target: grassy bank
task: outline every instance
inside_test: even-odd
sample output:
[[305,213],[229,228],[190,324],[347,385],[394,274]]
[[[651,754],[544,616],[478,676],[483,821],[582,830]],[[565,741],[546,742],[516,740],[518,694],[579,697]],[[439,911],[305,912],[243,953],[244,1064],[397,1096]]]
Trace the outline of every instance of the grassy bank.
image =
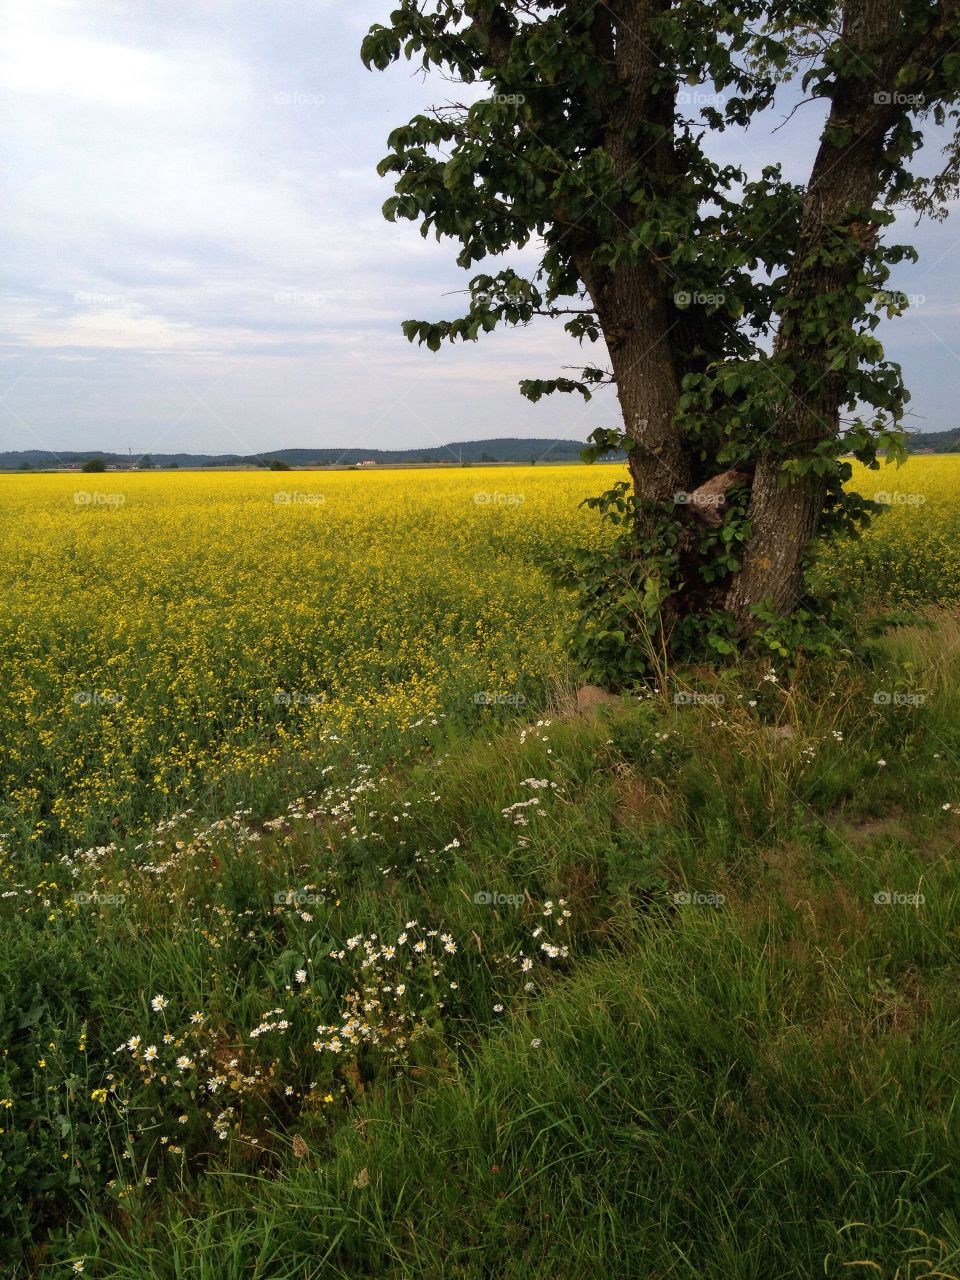
[[187,813],[152,834],[69,855],[53,869],[7,858],[1,903],[0,998],[7,1049],[0,1067],[4,1235],[12,1274],[173,1277],[579,1277],[596,1274],[709,1277],[907,1276],[960,1275],[956,1198],[958,1043],[960,631],[946,616],[933,628],[894,633],[875,669],[743,670],[721,679],[688,673],[651,697],[606,708],[598,720],[566,715],[563,706],[467,735],[439,723],[411,729],[417,747],[386,762],[328,753],[311,790],[277,814],[239,812],[216,823]]

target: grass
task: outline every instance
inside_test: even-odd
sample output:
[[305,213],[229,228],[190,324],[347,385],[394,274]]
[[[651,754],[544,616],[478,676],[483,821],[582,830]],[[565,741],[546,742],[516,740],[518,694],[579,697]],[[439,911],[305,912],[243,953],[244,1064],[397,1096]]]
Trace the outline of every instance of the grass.
[[[693,672],[656,696],[608,709],[596,720],[537,716],[470,735],[440,725],[405,758],[360,762],[347,754],[278,824],[255,812],[213,826],[190,817],[137,850],[130,841],[52,873],[21,868],[0,941],[0,1000],[6,1031],[0,1095],[16,1098],[2,1156],[11,1275],[65,1275],[82,1259],[86,1275],[148,1280],[459,1277],[552,1280],[604,1274],[742,1280],[865,1275],[897,1280],[960,1276],[955,1170],[958,1156],[960,841],[958,623],[949,615],[892,634],[874,668],[813,667],[771,682],[763,669],[717,677]],[[364,983],[381,998],[356,1046],[317,1052],[311,1042]],[[409,1021],[395,1021],[397,970],[379,949],[414,920],[410,940],[438,931],[406,976]],[[144,1059],[151,1041],[164,1063],[180,1052],[197,1063],[183,1078]],[[377,934],[363,969],[344,940]],[[251,1036],[278,1008],[290,1026]],[[212,1097],[203,1081],[217,1071],[225,1078]],[[675,691],[712,695],[677,706]],[[139,1033],[138,1050],[116,1047]]]
[[76,503],[76,477],[7,478],[14,520],[4,539],[0,651],[11,674],[0,694],[0,1187],[0,1269],[16,1279],[77,1274],[145,1280],[487,1278],[550,1280],[607,1274],[658,1277],[960,1277],[956,1200],[960,899],[960,645],[954,459],[914,459],[889,489],[891,509],[863,540],[832,546],[820,567],[827,576],[906,609],[946,607],[888,633],[873,662],[670,672],[662,688],[579,717],[558,639],[569,609],[546,572],[589,532],[573,510],[598,481],[583,468],[498,470],[499,502],[465,471],[411,489],[409,476],[305,476],[295,482],[324,502],[277,502],[271,477],[122,477],[123,504]]

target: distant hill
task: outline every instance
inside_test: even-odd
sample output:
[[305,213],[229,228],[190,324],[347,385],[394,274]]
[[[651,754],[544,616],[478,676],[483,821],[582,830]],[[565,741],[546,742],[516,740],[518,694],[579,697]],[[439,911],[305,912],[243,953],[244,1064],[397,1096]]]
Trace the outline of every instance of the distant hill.
[[935,452],[960,452],[960,428],[950,430],[935,432],[914,433],[907,443],[907,447],[910,452],[916,452],[922,450],[929,450]]
[[[292,467],[327,466],[353,466],[362,461],[373,461],[380,465],[513,463],[514,464],[579,462],[586,442],[545,438],[530,439],[505,437],[401,450],[314,448],[286,448],[248,455],[228,454],[154,453],[149,455],[157,468],[266,467],[272,459],[282,460]],[[82,451],[0,451],[0,470],[38,470],[78,466],[91,457],[100,457],[110,466],[129,467],[129,455],[91,449]],[[908,451],[960,452],[960,428],[937,432],[913,433],[907,440]],[[621,458],[623,454],[611,453],[611,460]]]
[[[284,448],[251,455],[227,454],[151,453],[149,457],[157,467],[240,467],[267,466],[272,459],[282,460],[292,467],[319,466],[351,466],[370,459],[380,465],[428,463],[487,463],[578,462],[586,442],[552,439],[497,438],[402,450],[314,448]],[[54,468],[79,465],[91,457],[100,457],[110,466],[129,467],[129,455],[91,449],[82,451],[0,451],[0,469],[6,470]]]

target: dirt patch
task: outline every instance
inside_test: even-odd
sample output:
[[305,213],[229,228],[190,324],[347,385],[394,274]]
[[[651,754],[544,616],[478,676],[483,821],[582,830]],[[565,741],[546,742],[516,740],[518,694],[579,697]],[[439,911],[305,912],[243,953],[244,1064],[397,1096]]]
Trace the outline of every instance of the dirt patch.
[[629,704],[624,697],[613,694],[595,685],[584,685],[572,693],[565,693],[559,704],[559,715],[561,719],[570,719],[580,717],[593,720],[599,717],[605,707],[623,708]]

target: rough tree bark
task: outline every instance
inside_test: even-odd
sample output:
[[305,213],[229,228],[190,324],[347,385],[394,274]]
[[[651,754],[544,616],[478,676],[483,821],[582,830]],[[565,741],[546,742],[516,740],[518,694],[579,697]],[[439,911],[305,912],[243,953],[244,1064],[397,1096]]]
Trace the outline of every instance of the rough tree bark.
[[[825,266],[817,255],[840,235],[858,239],[864,249],[871,247],[878,229],[874,223],[855,221],[850,211],[874,206],[887,175],[883,141],[902,108],[891,102],[896,71],[910,53],[897,44],[901,6],[893,0],[854,0],[843,7],[843,41],[855,53],[854,72],[842,80],[833,98],[827,125],[811,172],[801,220],[798,244],[788,284],[788,300],[792,305],[839,293],[852,286],[859,263],[855,258],[840,266]],[[753,534],[745,550],[742,570],[731,583],[726,601],[741,635],[749,634],[756,624],[749,610],[758,602],[769,599],[778,613],[787,614],[803,592],[804,555],[818,528],[824,500],[824,483],[814,478],[785,480],[782,461],[811,452],[818,442],[839,432],[843,379],[830,371],[827,351],[806,341],[798,331],[781,325],[773,352],[819,371],[792,414],[786,414],[759,454],[748,515]],[[853,141],[841,148],[831,140],[850,129]],[[862,74],[875,66],[875,74]]]
[[[637,497],[654,505],[669,502],[674,494],[691,486],[691,462],[674,422],[680,386],[672,333],[671,281],[649,260],[605,270],[597,269],[585,253],[578,255],[578,267],[592,299],[608,349],[626,433],[637,445],[629,464]],[[671,134],[676,93],[658,84],[662,56],[655,31],[655,19],[669,7],[669,0],[608,0],[605,18],[594,31],[599,55],[611,64],[622,95],[618,109],[611,111],[602,141],[618,179],[623,180],[642,164],[666,178],[675,174],[677,166]],[[630,205],[610,211],[625,228],[631,224]]]

